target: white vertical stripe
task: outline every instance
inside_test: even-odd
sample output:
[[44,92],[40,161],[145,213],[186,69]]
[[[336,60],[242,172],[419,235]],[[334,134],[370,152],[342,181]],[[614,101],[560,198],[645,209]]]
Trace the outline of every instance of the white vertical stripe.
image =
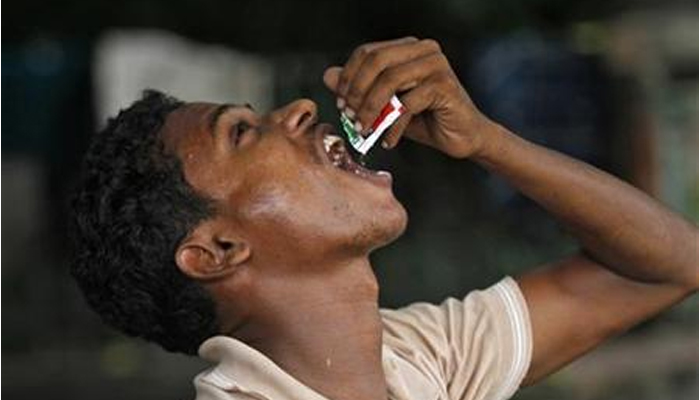
[[526,331],[526,325],[524,320],[526,315],[524,310],[522,308],[522,303],[517,300],[515,290],[519,290],[516,286],[516,282],[512,282],[507,288],[510,290],[504,290],[514,308],[514,315],[515,317],[518,336],[518,362],[514,371],[514,384],[511,393],[507,395],[509,397],[518,389],[520,382],[519,380],[529,365],[526,365],[528,358],[526,351],[528,343],[525,342],[530,338]]
[[530,340],[527,330],[526,312],[523,308],[517,294],[512,291],[519,290],[517,283],[510,278],[506,278],[493,287],[504,305],[512,328],[513,352],[514,352],[510,367],[501,390],[496,397],[497,400],[504,400],[510,398],[520,386],[520,379],[526,371],[523,370],[528,368],[529,357],[527,340]]

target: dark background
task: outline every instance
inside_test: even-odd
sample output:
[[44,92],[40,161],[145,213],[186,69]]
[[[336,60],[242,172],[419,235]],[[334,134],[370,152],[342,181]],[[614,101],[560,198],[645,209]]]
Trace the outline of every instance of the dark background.
[[[334,101],[322,87],[320,76],[327,64],[342,62],[357,44],[409,35],[438,39],[471,96],[483,112],[529,139],[590,162],[638,186],[696,223],[698,219],[698,2],[690,0],[656,1],[465,0],[345,1],[193,1],[16,0],[5,3],[2,38],[2,114],[4,118],[2,146],[3,277],[2,390],[8,399],[50,399],[193,398],[191,379],[205,365],[196,359],[166,353],[152,345],[126,338],[104,327],[87,307],[67,275],[66,200],[89,136],[105,121],[99,92],[107,76],[97,73],[105,37],[115,32],[175,35],[192,48],[226,48],[263,60],[271,70],[269,104],[279,104],[304,95],[317,101],[325,120],[336,121]],[[377,151],[370,161],[394,172],[397,196],[406,206],[411,217],[407,233],[394,244],[376,253],[373,260],[382,285],[381,305],[393,307],[419,300],[439,301],[448,296],[459,296],[573,251],[577,246],[552,219],[501,181],[469,163],[456,161],[406,141],[394,152]],[[694,296],[667,313],[635,329],[540,384],[515,396],[519,399],[698,399],[698,299]]]

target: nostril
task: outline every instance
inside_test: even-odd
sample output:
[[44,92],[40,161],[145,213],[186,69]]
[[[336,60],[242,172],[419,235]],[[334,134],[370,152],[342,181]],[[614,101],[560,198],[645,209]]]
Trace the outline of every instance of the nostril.
[[305,131],[308,126],[315,122],[316,114],[316,105],[311,100],[301,99],[292,103],[285,107],[284,123],[287,129],[291,132]]
[[297,126],[301,126],[305,124],[308,121],[313,118],[313,116],[311,112],[304,112],[300,117],[298,121]]

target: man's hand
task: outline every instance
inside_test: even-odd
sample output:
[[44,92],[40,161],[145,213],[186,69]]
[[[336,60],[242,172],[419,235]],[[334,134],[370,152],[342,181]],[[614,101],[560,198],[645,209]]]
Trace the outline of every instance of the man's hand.
[[384,147],[393,148],[404,133],[410,138],[435,148],[455,158],[466,158],[478,152],[482,142],[481,136],[485,131],[484,126],[491,123],[474,105],[452,70],[438,43],[431,39],[422,40],[409,37],[401,39],[364,44],[355,49],[344,67],[329,67],[324,74],[324,83],[337,95],[339,108],[345,109],[347,114],[358,124],[363,135],[367,134],[366,127],[370,126],[393,95],[397,95],[407,110],[384,136]]

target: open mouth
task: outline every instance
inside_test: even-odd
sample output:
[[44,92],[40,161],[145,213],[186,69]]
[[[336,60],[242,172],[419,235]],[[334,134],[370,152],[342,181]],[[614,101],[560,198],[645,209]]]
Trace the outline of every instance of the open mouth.
[[355,162],[353,158],[345,146],[344,140],[340,137],[332,134],[325,134],[323,137],[323,147],[329,161],[335,167],[346,172],[351,173],[359,177],[369,179],[378,182],[391,184],[391,174],[386,171],[377,171],[371,170]]

